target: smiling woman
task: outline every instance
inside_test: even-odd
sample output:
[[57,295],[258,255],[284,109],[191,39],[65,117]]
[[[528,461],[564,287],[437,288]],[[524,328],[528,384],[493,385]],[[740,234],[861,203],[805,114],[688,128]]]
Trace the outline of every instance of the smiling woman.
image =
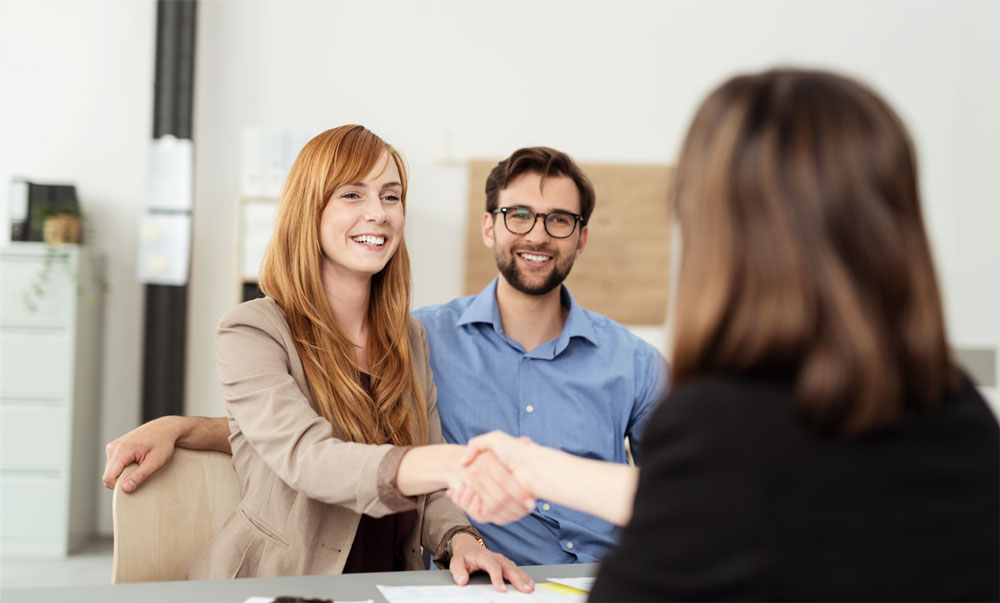
[[404,219],[404,208],[402,202],[403,186],[397,159],[384,150],[368,174],[358,181],[340,186],[331,195],[322,213],[320,224],[321,242],[324,258],[323,266],[324,282],[332,282],[339,279],[366,279],[379,272],[386,264],[400,245]]
[[422,569],[421,545],[463,585],[472,571],[486,570],[500,591],[505,577],[521,590],[531,591],[531,580],[506,559],[487,550],[465,516],[439,490],[468,480],[503,493],[494,521],[506,522],[524,515],[527,496],[493,457],[475,472],[460,467],[461,446],[443,445],[424,329],[409,316],[410,266],[403,235],[407,183],[404,162],[396,150],[362,126],[344,126],[321,133],[306,144],[290,170],[261,272],[260,287],[268,296],[236,306],[222,317],[217,334],[217,366],[226,401],[231,445],[242,498],[238,510],[189,567],[191,578],[215,578]]
[[[345,126],[319,134],[304,147],[290,172],[276,218],[274,233],[261,268],[260,286],[284,311],[316,403],[323,417],[339,426],[352,440],[373,442],[380,439],[399,445],[415,443],[408,425],[413,417],[416,434],[427,434],[425,413],[412,411],[400,395],[412,392],[417,410],[426,406],[404,346],[391,346],[392,341],[406,340],[410,317],[394,309],[408,306],[410,275],[408,252],[402,238],[405,209],[405,167],[399,153],[361,126]],[[379,248],[352,239],[361,236],[373,236],[375,230],[390,240]],[[372,374],[371,395],[363,390],[358,375],[363,372]]]

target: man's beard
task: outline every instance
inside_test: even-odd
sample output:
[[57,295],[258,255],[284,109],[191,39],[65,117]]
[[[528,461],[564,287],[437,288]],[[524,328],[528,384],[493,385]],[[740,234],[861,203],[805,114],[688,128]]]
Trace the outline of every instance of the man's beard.
[[[560,285],[569,274],[575,259],[572,254],[560,263],[557,256],[552,255],[553,266],[547,278],[541,283],[537,285],[532,285],[524,281],[520,268],[517,264],[516,252],[512,249],[506,252],[495,246],[494,253],[496,262],[501,274],[514,289],[528,295],[540,296],[548,293]],[[518,251],[531,253],[532,249],[519,249]]]

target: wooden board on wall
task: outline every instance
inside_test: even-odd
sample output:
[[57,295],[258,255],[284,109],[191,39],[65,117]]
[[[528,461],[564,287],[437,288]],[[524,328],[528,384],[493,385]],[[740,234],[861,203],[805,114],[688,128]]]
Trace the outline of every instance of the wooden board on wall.
[[[668,165],[582,164],[582,168],[591,179],[596,193],[596,206],[589,223],[589,240],[584,252],[576,262],[566,283],[576,300],[584,307],[608,316],[621,323],[629,325],[660,325],[665,322],[668,300],[669,236],[668,188],[671,169]],[[469,162],[469,179],[465,287],[465,294],[477,294],[498,273],[492,251],[483,244],[481,234],[482,216],[485,210],[485,180],[496,161]]]

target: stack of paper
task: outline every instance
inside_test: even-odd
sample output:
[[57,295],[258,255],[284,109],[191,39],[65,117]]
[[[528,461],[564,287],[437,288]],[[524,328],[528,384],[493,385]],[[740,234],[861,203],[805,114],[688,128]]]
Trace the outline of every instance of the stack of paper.
[[378,589],[390,603],[492,603],[525,602],[562,603],[584,603],[594,578],[548,578],[550,582],[537,584],[533,593],[527,594],[518,591],[509,585],[506,593],[497,592],[492,585],[404,586],[388,586],[378,585]]

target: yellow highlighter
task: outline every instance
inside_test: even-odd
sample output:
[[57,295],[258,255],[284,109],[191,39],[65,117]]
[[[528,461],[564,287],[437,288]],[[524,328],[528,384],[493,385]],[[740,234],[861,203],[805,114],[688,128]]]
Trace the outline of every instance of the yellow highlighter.
[[565,595],[588,595],[587,591],[557,583],[548,582],[538,584],[535,586],[554,592]]

